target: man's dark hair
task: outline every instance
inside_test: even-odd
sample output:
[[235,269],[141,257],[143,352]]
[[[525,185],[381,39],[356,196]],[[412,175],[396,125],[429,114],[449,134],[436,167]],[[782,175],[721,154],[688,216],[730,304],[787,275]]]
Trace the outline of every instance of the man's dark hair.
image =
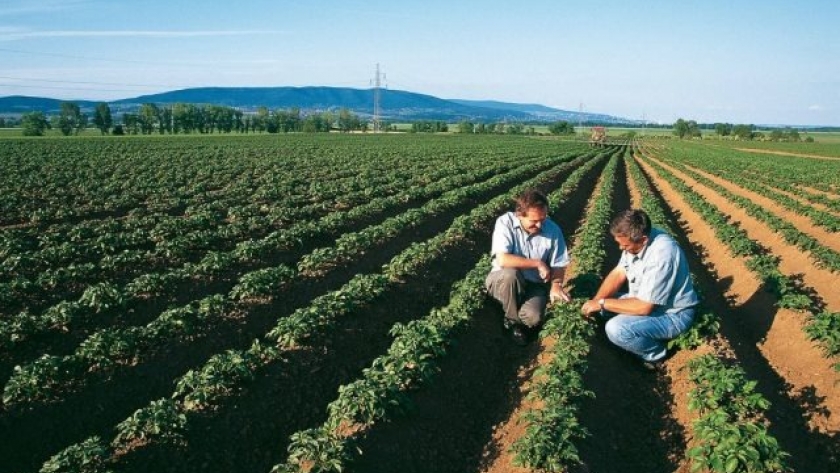
[[637,209],[628,209],[617,214],[613,219],[610,226],[610,233],[615,236],[624,236],[629,238],[632,243],[639,243],[645,236],[649,236],[651,231],[651,222],[650,218],[643,210]]
[[525,191],[516,198],[516,213],[520,215],[524,215],[528,209],[535,208],[540,208],[548,211],[549,203],[547,197],[540,191],[534,189],[530,189]]

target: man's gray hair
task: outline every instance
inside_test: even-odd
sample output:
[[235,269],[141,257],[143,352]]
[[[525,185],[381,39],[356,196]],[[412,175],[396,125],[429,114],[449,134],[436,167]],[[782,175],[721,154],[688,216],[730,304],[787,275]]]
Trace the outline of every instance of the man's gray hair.
[[615,236],[624,236],[629,238],[632,243],[640,243],[644,237],[649,236],[652,228],[650,218],[647,213],[640,209],[628,209],[617,214],[613,219],[610,226],[610,233]]

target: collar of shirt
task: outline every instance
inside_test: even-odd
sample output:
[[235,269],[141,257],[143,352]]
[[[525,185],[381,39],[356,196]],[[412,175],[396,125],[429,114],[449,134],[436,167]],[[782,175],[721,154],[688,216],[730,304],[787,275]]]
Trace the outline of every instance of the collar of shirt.
[[632,263],[634,263],[645,258],[645,254],[646,255],[653,242],[656,238],[661,232],[654,228],[655,229],[651,229],[650,235],[648,236],[648,240],[645,245],[640,252],[635,255],[629,255]]
[[643,250],[639,251],[636,255],[633,255],[632,260],[635,262],[644,259],[645,256],[647,252],[651,242],[649,240],[642,249]]

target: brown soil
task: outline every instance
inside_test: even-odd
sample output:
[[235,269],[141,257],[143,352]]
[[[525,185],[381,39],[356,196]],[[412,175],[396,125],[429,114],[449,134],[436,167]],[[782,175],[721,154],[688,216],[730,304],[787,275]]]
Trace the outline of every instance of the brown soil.
[[831,198],[836,199],[840,199],[840,195],[837,193],[833,193],[807,186],[801,186],[804,190],[811,193],[818,194]]
[[[690,229],[689,238],[697,250],[703,252],[705,261],[716,273],[719,295],[707,294],[712,307],[719,314],[723,314],[721,332],[728,340],[748,375],[759,382],[759,391],[773,403],[768,415],[772,423],[771,434],[776,435],[785,450],[793,454],[791,463],[797,471],[828,471],[826,463],[836,466],[840,453],[837,442],[840,422],[832,413],[840,411],[840,387],[830,361],[824,358],[817,347],[806,339],[802,330],[804,315],[787,310],[776,310],[772,296],[760,288],[758,283],[739,258],[730,257],[727,250],[714,236],[713,231],[653,169],[642,161],[643,170],[653,178],[663,197],[682,218],[684,227]],[[726,211],[731,210],[732,205],[671,168],[665,166],[690,185],[711,203]],[[817,452],[825,460],[821,465],[811,460]],[[662,163],[649,156],[645,158]]]
[[[599,324],[588,361],[589,368],[584,378],[585,385],[595,393],[595,399],[585,401],[581,408],[579,420],[593,434],[578,445],[583,464],[575,467],[575,471],[668,472],[675,468],[685,448],[684,430],[673,418],[674,384],[670,376],[658,377],[641,369],[636,359],[611,345],[604,336],[602,324]],[[527,425],[521,418],[522,413],[537,407],[524,398],[508,419],[494,427],[493,440],[485,448],[485,455],[490,461],[479,471],[497,473],[521,473],[530,470],[514,466],[510,446],[522,436]],[[614,212],[639,203],[639,194],[626,174],[626,170],[623,166],[618,172],[613,202]],[[556,341],[550,338],[542,342],[536,365],[547,362],[550,355],[546,354]],[[605,243],[608,250],[607,269],[617,260],[618,252],[605,233]],[[683,376],[675,358],[667,363],[678,376]],[[528,386],[521,386],[522,393],[527,392]],[[573,263],[569,273],[575,273]]]
[[[447,302],[450,287],[488,250],[492,221],[481,227],[487,237],[463,243],[431,267],[404,282],[370,307],[338,322],[336,330],[268,368],[257,380],[216,410],[191,417],[185,445],[155,445],[124,454],[115,471],[205,472],[244,471],[264,472],[284,460],[291,433],[320,425],[326,418],[326,404],[335,398],[337,387],[358,378],[364,368],[390,345],[389,329],[395,323],[416,319]],[[513,466],[507,448],[520,437],[525,426],[519,422],[528,381],[553,339],[518,348],[502,333],[500,309],[488,301],[440,362],[440,372],[412,396],[411,414],[374,425],[357,444],[362,453],[350,467],[350,472],[525,472]],[[821,374],[824,365],[799,363],[800,359],[810,360],[816,349],[802,342],[801,320],[776,310],[737,260],[732,262],[712,234],[656,176],[663,198],[681,219],[685,234],[677,237],[692,261],[692,270],[704,273],[701,283],[718,313],[725,314],[722,343],[732,350],[772,404],[771,431],[795,457],[794,466],[799,473],[836,471],[840,460],[828,443],[838,444],[837,422],[830,414],[840,397],[812,373],[816,366]],[[687,409],[687,394],[691,387],[683,368],[688,360],[712,348],[678,353],[667,362],[667,373],[659,376],[643,371],[632,357],[610,345],[599,326],[588,361],[585,385],[597,395],[583,404],[579,419],[592,435],[578,445],[584,464],[579,471],[635,473],[688,472],[682,457],[691,441],[689,426],[694,417]],[[239,321],[212,328],[204,339],[164,349],[153,360],[107,382],[99,382],[63,403],[34,413],[0,413],[0,431],[8,433],[0,449],[4,459],[14,457],[19,470],[36,470],[45,456],[94,432],[109,440],[113,425],[125,418],[136,405],[172,393],[171,379],[231,345],[246,346],[276,318],[327,289],[311,282],[288,293],[288,300],[276,300]],[[328,284],[331,288],[355,273],[373,271],[398,249],[438,231],[460,210],[404,236],[399,243],[373,251],[364,263],[341,269]],[[560,224],[568,238],[576,232],[603,165],[596,167],[553,219]],[[640,196],[620,166],[613,201],[614,211],[638,204]],[[618,252],[605,233],[608,268],[617,260]],[[702,265],[706,259],[720,273],[716,278]],[[767,245],[775,252],[782,245]],[[34,414],[37,422],[24,422]],[[11,426],[27,426],[22,432]]]
[[531,409],[539,409],[539,404],[525,397],[530,389],[530,374],[541,365],[550,362],[550,353],[556,343],[556,338],[550,337],[541,340],[538,347],[538,355],[532,360],[530,364],[521,370],[520,375],[524,382],[519,385],[517,397],[520,401],[508,418],[493,427],[492,441],[486,446],[482,456],[487,459],[487,464],[483,465],[479,471],[483,473],[524,473],[531,470],[514,465],[514,455],[510,450],[513,443],[523,436],[528,424],[521,419],[523,413]]
[[795,212],[780,205],[771,199],[739,186],[725,179],[698,168],[686,165],[686,167],[711,180],[734,194],[745,198],[771,212],[781,218],[791,223],[802,232],[816,239],[823,245],[836,251],[840,252],[840,237],[835,233],[828,232],[824,228],[814,225],[810,218],[800,215]]
[[628,188],[630,195],[630,204],[632,208],[640,208],[642,204],[642,199],[641,194],[639,190],[636,186],[635,181],[631,175],[629,171],[629,159],[633,158],[626,158],[625,165],[626,180]]
[[[675,422],[684,429],[686,437],[686,449],[692,447],[692,423],[697,420],[697,414],[690,411],[688,407],[689,400],[688,395],[695,386],[688,376],[687,363],[696,357],[715,352],[709,345],[703,345],[692,351],[679,351],[667,362],[667,375],[671,380],[670,390],[673,394],[673,413]],[[677,460],[677,467],[674,473],[689,473],[691,465],[683,455]]]
[[[315,297],[339,287],[356,274],[376,272],[395,255],[415,241],[422,241],[446,229],[455,217],[505,191],[507,187],[490,191],[461,208],[436,217],[371,252],[357,262],[340,267],[323,278],[294,284],[270,303],[255,306],[243,317],[220,321],[205,328],[201,336],[167,343],[141,363],[106,376],[94,376],[82,390],[63,396],[61,403],[0,409],[0,456],[13,472],[36,470],[49,455],[94,433],[109,441],[114,435],[113,426],[153,400],[169,396],[173,391],[173,380],[201,364],[214,354],[233,348],[244,349],[273,326],[277,318],[305,305]],[[234,465],[258,465],[252,471],[266,471],[272,464],[258,462],[282,457],[283,451],[263,445],[260,441],[287,442],[290,434],[317,421],[339,385],[353,380],[372,359],[385,351],[391,342],[387,332],[395,322],[404,322],[426,314],[433,306],[445,304],[452,284],[474,265],[484,248],[476,249],[465,240],[459,248],[472,263],[464,262],[456,250],[433,270],[426,271],[392,291],[370,316],[337,329],[336,336],[346,335],[343,339],[291,354],[287,362],[276,364],[255,385],[265,386],[280,398],[277,417],[255,415],[243,416],[243,412],[266,403],[264,398],[252,405],[240,398],[234,400],[224,416],[208,416],[207,424],[214,435],[208,435],[203,429],[201,416],[193,423],[201,426],[192,431],[187,453],[155,447],[148,448],[150,459],[140,455],[139,468],[155,462],[178,464],[173,457],[200,466],[206,457],[222,471],[231,471]],[[238,429],[260,432],[251,439],[263,452],[256,456],[248,447],[236,449]],[[287,426],[268,434],[278,421]],[[197,299],[203,295],[193,293],[186,297]],[[405,300],[416,302],[406,307]],[[190,469],[181,464],[182,472]]]
[[803,205],[810,206],[820,211],[840,217],[840,211],[836,211],[818,202],[811,202],[800,196],[772,186],[768,184],[762,184],[756,183],[762,186],[773,191],[784,195],[789,198],[794,200]]
[[756,153],[769,154],[784,156],[791,156],[812,158],[830,160],[840,160],[840,157],[828,156],[812,154],[798,153],[779,151],[773,150],[769,150],[750,148],[735,148],[736,150]]
[[774,232],[763,223],[752,217],[743,210],[716,193],[675,169],[657,161],[661,165],[672,172],[705,198],[709,202],[727,213],[747,232],[748,236],[780,257],[780,270],[790,276],[801,275],[805,285],[815,290],[818,296],[826,305],[828,310],[835,311],[840,310],[840,292],[836,291],[837,276],[829,271],[816,267],[808,254],[784,241],[781,235]]

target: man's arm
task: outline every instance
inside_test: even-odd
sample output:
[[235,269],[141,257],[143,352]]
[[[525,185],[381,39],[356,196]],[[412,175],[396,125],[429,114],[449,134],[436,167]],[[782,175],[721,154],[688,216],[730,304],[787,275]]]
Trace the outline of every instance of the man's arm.
[[593,298],[596,301],[602,298],[610,297],[616,294],[627,280],[626,274],[623,267],[617,265],[607,276],[604,280]]
[[541,260],[535,259],[530,259],[514,254],[500,252],[495,255],[499,263],[502,268],[524,269],[537,269],[540,277],[545,281],[548,281],[551,275],[551,271],[547,264]]
[[[600,311],[601,307],[598,301],[605,298],[604,309],[616,312],[627,313],[632,313],[612,309],[607,306],[606,302],[610,302],[610,307],[615,307],[614,304],[617,301],[623,301],[627,299],[608,299],[619,291],[627,279],[624,268],[619,265],[614,268],[606,277],[593,298],[583,304],[581,310],[584,314],[588,314]],[[628,305],[627,309],[636,309]]]
[[[629,315],[647,316],[652,312],[655,307],[655,304],[633,297],[627,297],[622,299],[610,298],[605,298],[604,309],[607,311]],[[597,299],[595,303],[597,306]]]

